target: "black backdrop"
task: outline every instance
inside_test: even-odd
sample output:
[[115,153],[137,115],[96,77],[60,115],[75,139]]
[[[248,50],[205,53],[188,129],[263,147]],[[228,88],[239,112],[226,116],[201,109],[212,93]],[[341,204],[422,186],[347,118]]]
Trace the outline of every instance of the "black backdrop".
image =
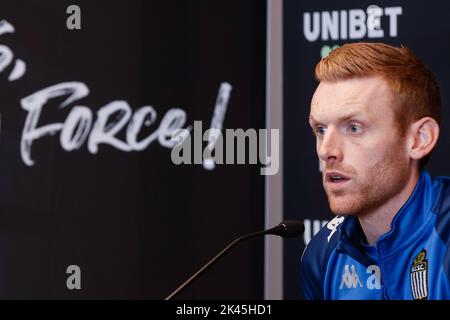
[[[157,114],[155,123],[142,129],[140,140],[156,130],[166,112],[173,107],[186,111],[186,127],[202,119],[204,130],[210,123],[221,82],[231,83],[232,89],[224,124],[225,128],[264,128],[266,1],[174,1],[31,1],[1,1],[0,16],[14,26],[15,32],[0,35],[0,44],[8,47],[15,57],[0,75],[1,127],[0,146],[0,298],[164,298],[199,267],[236,236],[264,228],[264,177],[259,175],[259,165],[216,166],[215,170],[207,171],[200,165],[175,166],[170,159],[170,150],[155,141],[142,151],[125,152],[106,144],[99,144],[97,154],[89,152],[86,141],[80,148],[69,152],[62,148],[58,133],[36,139],[30,148],[34,166],[26,165],[21,156],[20,145],[27,112],[20,106],[21,99],[44,88],[63,82],[80,81],[90,89],[89,95],[61,109],[62,97],[49,100],[42,109],[37,126],[64,121],[75,105],[87,106],[96,121],[96,112],[112,101],[125,100],[134,111],[145,105],[153,106]],[[261,239],[243,244],[200,279],[179,297],[212,299],[221,298],[263,298],[263,243]],[[73,3],[81,8],[81,30],[68,30],[66,8]],[[68,290],[66,269],[70,264],[81,267],[81,290]],[[26,63],[26,71],[16,81],[8,81],[18,58]],[[125,141],[125,128],[115,136]]]
[[[443,92],[444,110],[443,125],[437,148],[430,161],[428,168],[432,175],[449,175],[450,139],[449,135],[450,117],[448,110],[450,89],[450,66],[448,62],[448,52],[450,52],[450,25],[448,21],[448,12],[450,5],[444,1],[432,0],[426,2],[420,1],[362,1],[342,0],[337,5],[335,1],[314,1],[284,0],[284,13],[283,17],[284,33],[284,190],[284,217],[305,219],[306,235],[298,242],[287,242],[285,247],[284,282],[284,294],[287,299],[300,298],[300,256],[305,245],[314,233],[318,231],[321,225],[333,217],[329,210],[327,200],[322,187],[318,161],[315,151],[315,141],[308,124],[310,100],[317,84],[314,79],[315,64],[320,60],[322,50],[349,42],[363,41],[384,42],[396,45],[407,45],[435,72]],[[378,5],[383,11],[381,18],[381,27],[384,31],[384,36],[380,38],[370,37],[368,33],[357,39],[349,39],[349,22],[347,21],[346,39],[341,36],[341,28],[337,33],[339,39],[333,39],[329,36],[327,40],[322,39],[322,28],[314,41],[308,41],[304,33],[303,22],[304,13],[327,12],[338,11],[339,18],[343,10],[349,18],[349,11],[359,9],[365,12],[370,5]],[[392,14],[386,16],[385,9],[393,7],[397,9],[389,9]],[[393,14],[398,8],[401,7],[402,14]],[[390,25],[396,21],[395,27]]]

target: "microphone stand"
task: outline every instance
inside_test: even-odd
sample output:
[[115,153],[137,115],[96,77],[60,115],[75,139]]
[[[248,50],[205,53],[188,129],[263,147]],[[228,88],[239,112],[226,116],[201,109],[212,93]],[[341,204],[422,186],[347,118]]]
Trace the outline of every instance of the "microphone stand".
[[257,236],[266,234],[270,234],[273,230],[264,230],[245,235],[238,238],[233,241],[221,251],[213,258],[194,274],[168,296],[164,300],[170,300],[175,296],[184,288],[200,275],[204,272],[215,263],[218,259],[229,251],[233,247],[238,243],[243,240]]

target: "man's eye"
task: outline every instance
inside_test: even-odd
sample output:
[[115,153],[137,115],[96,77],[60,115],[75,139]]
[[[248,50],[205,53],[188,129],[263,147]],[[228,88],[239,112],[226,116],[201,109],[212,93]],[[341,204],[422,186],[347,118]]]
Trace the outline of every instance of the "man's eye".
[[362,132],[362,128],[358,125],[354,124],[351,124],[348,126],[348,130],[352,133],[360,133]]
[[326,128],[324,127],[316,127],[316,134],[321,136],[325,134],[326,130]]
[[318,136],[323,136],[327,130],[327,128],[323,127],[319,127],[321,126],[317,127],[314,129],[314,133]]

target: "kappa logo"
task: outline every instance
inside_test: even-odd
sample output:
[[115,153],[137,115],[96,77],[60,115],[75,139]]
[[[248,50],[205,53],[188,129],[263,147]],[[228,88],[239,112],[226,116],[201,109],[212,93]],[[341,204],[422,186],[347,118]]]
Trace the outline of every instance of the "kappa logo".
[[354,265],[351,266],[351,273],[350,270],[349,265],[345,265],[344,271],[339,289],[343,289],[344,283],[348,289],[353,288],[361,287],[363,287],[363,286],[359,278],[358,274]]
[[331,231],[327,239],[328,241],[329,242],[331,238],[336,231],[338,226],[339,225],[344,221],[345,217],[343,216],[337,216],[329,222],[328,221],[327,228]]
[[415,300],[424,300],[428,298],[428,262],[426,258],[426,250],[422,249],[415,257],[411,266],[410,273],[410,280],[412,295]]
[[[354,265],[348,266],[350,265],[345,265],[339,289],[343,289],[344,285],[345,285],[347,289],[355,289],[359,287],[364,287],[361,281]],[[381,274],[380,269],[378,265],[369,265],[366,270],[366,272],[369,276],[367,277],[366,284],[366,288],[370,290],[377,290],[381,289]]]

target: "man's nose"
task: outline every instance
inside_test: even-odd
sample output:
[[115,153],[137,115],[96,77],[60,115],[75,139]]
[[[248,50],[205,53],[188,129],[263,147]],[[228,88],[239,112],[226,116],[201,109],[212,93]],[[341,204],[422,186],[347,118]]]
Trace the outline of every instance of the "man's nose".
[[320,159],[328,163],[339,162],[343,160],[342,144],[342,140],[339,133],[335,130],[331,128],[328,128],[323,137],[321,142],[319,143],[318,150],[318,154]]

